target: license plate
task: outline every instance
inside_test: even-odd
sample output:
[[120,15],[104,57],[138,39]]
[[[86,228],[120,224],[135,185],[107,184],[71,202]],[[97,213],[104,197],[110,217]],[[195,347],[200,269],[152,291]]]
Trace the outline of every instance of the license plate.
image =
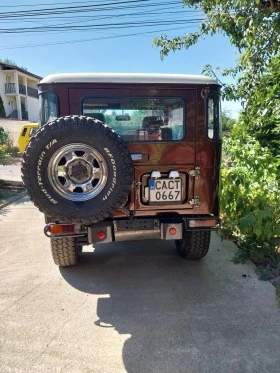
[[150,179],[149,182],[149,198],[150,202],[181,202],[182,200],[182,180],[180,179]]

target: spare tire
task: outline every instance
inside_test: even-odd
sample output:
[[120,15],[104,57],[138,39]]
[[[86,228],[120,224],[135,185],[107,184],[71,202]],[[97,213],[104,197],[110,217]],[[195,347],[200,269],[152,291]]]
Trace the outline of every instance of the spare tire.
[[97,222],[109,217],[126,202],[133,180],[133,166],[131,156],[123,139],[109,127],[105,125],[99,120],[83,116],[67,116],[55,120],[43,126],[32,138],[23,156],[22,171],[22,178],[26,189],[33,203],[45,214],[59,221],[86,223]]

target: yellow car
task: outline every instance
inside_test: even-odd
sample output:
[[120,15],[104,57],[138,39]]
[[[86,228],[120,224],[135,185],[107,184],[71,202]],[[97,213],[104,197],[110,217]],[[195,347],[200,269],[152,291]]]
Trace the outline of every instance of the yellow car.
[[26,147],[30,140],[31,136],[33,136],[38,129],[39,127],[38,123],[31,123],[23,126],[20,132],[20,134],[18,140],[18,144],[19,152],[22,153],[24,152]]

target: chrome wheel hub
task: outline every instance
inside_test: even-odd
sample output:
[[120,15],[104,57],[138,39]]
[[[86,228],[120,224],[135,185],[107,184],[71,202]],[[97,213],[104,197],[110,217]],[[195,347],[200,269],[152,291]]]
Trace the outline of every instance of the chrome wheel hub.
[[90,180],[92,176],[92,171],[91,164],[87,162],[82,159],[80,161],[79,157],[76,161],[76,159],[70,163],[68,167],[67,172],[69,175],[70,180],[71,180],[75,183],[84,183]]
[[76,201],[83,201],[91,199],[98,195],[106,185],[107,179],[107,165],[102,155],[95,149],[87,145],[78,143],[64,146],[55,152],[51,158],[48,167],[48,179],[54,190],[63,197],[69,200]]

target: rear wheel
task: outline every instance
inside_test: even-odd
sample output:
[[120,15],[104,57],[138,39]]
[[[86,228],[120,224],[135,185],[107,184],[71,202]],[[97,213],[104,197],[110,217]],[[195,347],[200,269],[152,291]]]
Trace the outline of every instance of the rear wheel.
[[72,266],[77,264],[79,260],[79,255],[82,251],[82,247],[78,245],[76,238],[70,237],[63,237],[61,238],[51,238],[51,247],[53,259],[55,264],[59,266]]
[[175,243],[179,255],[186,259],[191,260],[198,260],[206,256],[209,250],[211,231],[206,229],[205,231],[201,230],[202,231],[191,231],[185,232],[184,238],[180,240],[176,240]]

